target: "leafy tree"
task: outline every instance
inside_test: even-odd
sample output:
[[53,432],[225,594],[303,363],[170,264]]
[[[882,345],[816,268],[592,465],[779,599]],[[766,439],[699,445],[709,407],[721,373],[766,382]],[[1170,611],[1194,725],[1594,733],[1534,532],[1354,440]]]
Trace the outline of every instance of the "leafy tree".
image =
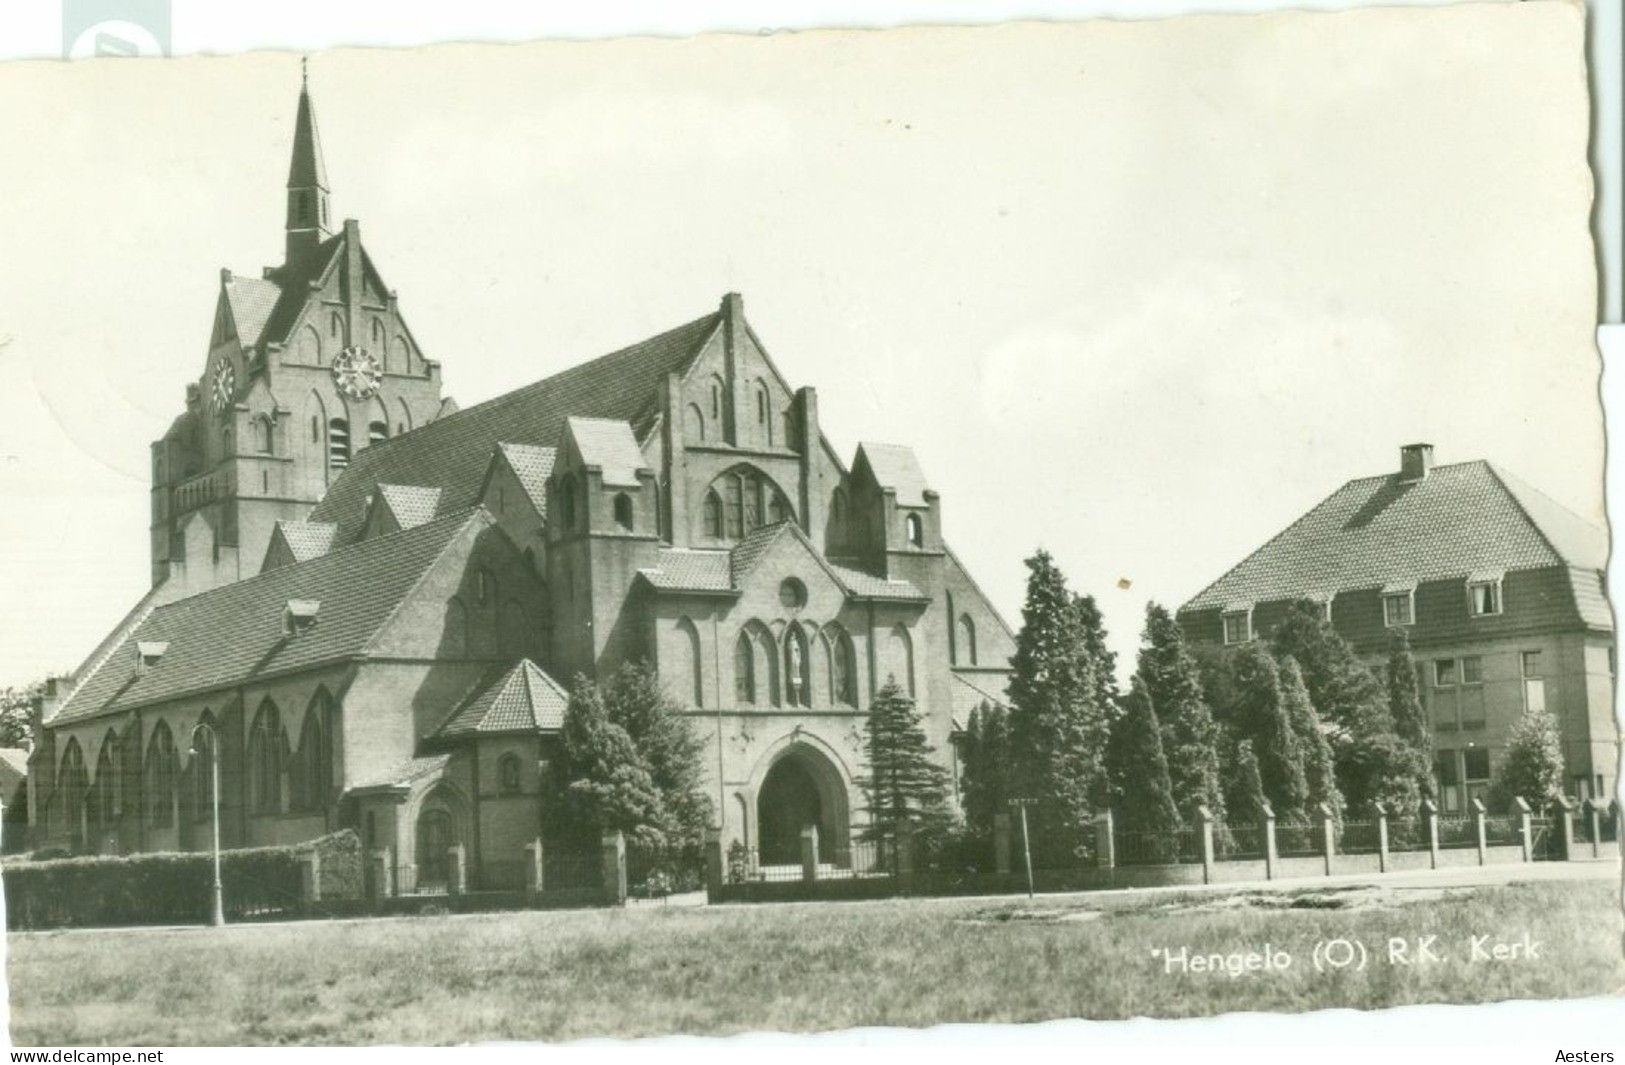
[[1137,662],[1138,672],[1159,719],[1174,803],[1185,819],[1194,818],[1197,806],[1206,804],[1216,820],[1224,821],[1226,810],[1221,780],[1221,749],[1224,737],[1205,697],[1199,665],[1188,649],[1178,622],[1161,606],[1152,602],[1147,608],[1147,618]]
[[866,755],[868,775],[859,782],[869,798],[866,810],[870,817],[867,839],[896,839],[908,833],[939,837],[951,823],[948,802],[948,773],[936,760],[914,702],[893,679],[876,692],[867,721]]
[[1007,713],[1003,708],[984,701],[971,715],[967,728],[962,776],[963,802],[967,826],[973,836],[986,840],[992,837],[994,815],[1006,811],[1009,792],[1010,758]]
[[1114,724],[1108,750],[1109,768],[1118,815],[1118,822],[1124,830],[1163,833],[1174,831],[1182,827],[1181,817],[1173,799],[1169,770],[1162,743],[1162,730],[1152,701],[1143,682],[1135,676]]
[[1288,656],[1279,664],[1284,708],[1301,750],[1307,794],[1308,813],[1313,814],[1318,806],[1324,805],[1341,821],[1343,810],[1343,798],[1335,777],[1335,765],[1331,748],[1311,700],[1300,669],[1295,659]]
[[45,682],[39,681],[21,688],[7,687],[0,691],[0,747],[32,747],[32,704],[34,699],[42,694]]
[[1302,750],[1285,702],[1278,668],[1274,660],[1254,643],[1237,648],[1232,660],[1233,682],[1236,702],[1231,709],[1231,717],[1237,738],[1251,741],[1264,792],[1280,820],[1298,820],[1305,816],[1308,797]]
[[1103,755],[1109,731],[1109,709],[1099,702],[1100,681],[1080,611],[1052,557],[1042,549],[1027,561],[1029,572],[1022,628],[1017,638],[1008,691],[1012,707],[1010,729],[1015,774],[1013,789],[1038,802],[1030,812],[1035,849],[1044,858],[1069,862],[1077,856],[1091,830],[1093,816],[1106,785]]
[[562,730],[564,794],[582,828],[597,832],[618,829],[638,843],[653,847],[674,848],[699,843],[710,819],[710,803],[702,788],[701,746],[676,704],[664,691],[655,672],[646,664],[627,664],[601,683],[578,675],[565,713]]
[[1432,752],[1432,742],[1429,724],[1422,705],[1418,689],[1416,663],[1411,654],[1408,638],[1402,628],[1394,631],[1386,670],[1386,684],[1390,714],[1396,735],[1418,753],[1421,771],[1416,783],[1422,797],[1433,798],[1434,784],[1429,764]]
[[1230,816],[1238,823],[1248,822],[1261,823],[1264,818],[1264,805],[1266,801],[1259,765],[1251,741],[1243,739],[1235,743],[1225,763],[1225,797]]
[[1560,738],[1555,720],[1549,711],[1542,709],[1529,709],[1522,714],[1509,734],[1505,756],[1490,790],[1491,803],[1498,809],[1509,809],[1514,798],[1521,797],[1536,809],[1546,809],[1562,792],[1563,761]]

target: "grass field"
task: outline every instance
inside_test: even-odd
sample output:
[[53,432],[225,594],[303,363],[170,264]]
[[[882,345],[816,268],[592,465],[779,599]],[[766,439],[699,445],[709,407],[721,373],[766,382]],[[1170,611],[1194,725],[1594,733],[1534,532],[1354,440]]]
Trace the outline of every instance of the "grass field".
[[[200,930],[12,935],[9,940],[13,1038],[19,1044],[453,1043],[502,1039],[547,1040],[682,1033],[719,1035],[753,1030],[812,1031],[860,1026],[1204,1015],[1236,1010],[1287,1010],[1625,994],[1616,884],[1595,880],[1461,888],[1366,887],[1267,893],[1109,894],[1042,899],[934,900],[443,916]],[[1291,954],[1290,966],[1243,974],[1169,972],[1152,948],[1188,948],[1189,955],[1261,950],[1266,942]],[[1313,943],[1340,937],[1368,947],[1366,968],[1316,972]],[[1525,933],[1540,944],[1537,958],[1471,961],[1470,935],[1522,942]],[[1425,966],[1387,963],[1388,938],[1431,934],[1442,960]]]

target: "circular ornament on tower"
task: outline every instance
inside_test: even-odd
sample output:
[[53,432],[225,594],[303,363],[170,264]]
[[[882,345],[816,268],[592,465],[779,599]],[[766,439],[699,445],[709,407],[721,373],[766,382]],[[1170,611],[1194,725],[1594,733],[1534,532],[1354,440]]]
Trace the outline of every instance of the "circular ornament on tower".
[[807,599],[807,591],[805,585],[798,579],[794,577],[788,577],[780,584],[779,595],[782,605],[787,609],[794,610],[805,606]]
[[376,359],[361,346],[350,346],[343,349],[336,355],[332,364],[332,374],[336,387],[347,397],[358,400],[368,398],[377,391],[381,382],[381,373]]
[[215,367],[210,382],[210,404],[215,413],[219,414],[230,408],[235,401],[236,381],[234,366],[229,358],[221,358]]

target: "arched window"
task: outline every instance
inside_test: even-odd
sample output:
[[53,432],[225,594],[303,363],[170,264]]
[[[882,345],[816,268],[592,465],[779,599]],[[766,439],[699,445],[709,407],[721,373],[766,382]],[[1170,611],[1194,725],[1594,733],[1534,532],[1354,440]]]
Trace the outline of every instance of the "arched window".
[[397,428],[396,436],[403,434],[411,429],[413,424],[410,408],[404,399],[398,399],[397,404],[398,411],[396,420]]
[[389,427],[387,421],[376,420],[369,422],[368,431],[368,445],[375,444],[388,438],[389,434]]
[[98,832],[88,841],[94,846],[100,843],[99,833],[115,825],[118,814],[118,739],[116,733],[109,730],[102,743],[97,760],[97,767],[88,808],[89,819]]
[[770,495],[768,507],[768,524],[777,524],[792,520],[789,513],[787,500],[780,494],[775,492]]
[[334,311],[330,316],[330,334],[332,337],[342,339],[344,334],[344,327],[341,315]]
[[831,507],[831,515],[834,521],[838,523],[845,520],[847,506],[846,493],[843,487],[837,486],[832,494]]
[[518,794],[521,787],[521,764],[518,756],[510,751],[499,758],[497,766],[498,787],[501,794],[508,795]]
[[725,532],[728,539],[741,539],[746,529],[744,514],[745,486],[743,477],[731,476],[724,480],[726,527]]
[[736,643],[734,658],[734,670],[736,693],[736,703],[740,705],[753,705],[756,701],[756,690],[753,643],[748,632],[741,632]]
[[758,683],[758,693],[762,703],[776,707],[781,706],[781,687],[779,683],[781,669],[779,649],[770,633],[764,628],[759,628],[756,634],[756,660]]
[[918,514],[911,513],[906,516],[905,523],[905,529],[907,541],[913,547],[923,547],[923,522]]
[[721,539],[723,535],[723,504],[715,489],[707,492],[703,506],[704,537],[711,539]]
[[720,378],[713,377],[710,386],[710,394],[711,416],[720,426],[722,417],[722,401],[723,387]]
[[976,633],[975,624],[968,614],[962,614],[959,620],[958,627],[958,651],[961,662],[974,666],[977,662]]
[[292,781],[292,807],[302,811],[319,811],[326,806],[329,774],[323,717],[326,709],[326,698],[324,692],[315,698],[307,709],[301,731],[298,753],[293,766]]
[[300,330],[296,344],[296,361],[309,365],[322,365],[322,344],[316,328],[310,325],[306,325]]
[[799,626],[792,624],[787,630],[784,642],[784,653],[785,701],[787,705],[807,707],[811,705],[809,676],[810,670],[810,655],[805,635]]
[[561,527],[564,532],[573,530],[575,523],[575,483],[573,478],[567,475],[557,482],[556,491]]
[[706,439],[706,431],[704,415],[699,407],[694,404],[689,404],[685,412],[685,438],[688,443],[703,443]]
[[855,708],[857,704],[857,676],[854,646],[850,636],[843,628],[834,625],[828,633],[832,650],[833,660],[831,675],[831,702]]
[[194,728],[191,745],[192,809],[195,820],[211,819],[213,803],[213,772],[214,744],[219,740],[215,722],[211,713],[206,710],[200,718],[199,725],[207,727]]
[[697,628],[689,618],[682,616],[675,625],[679,643],[676,652],[679,659],[674,664],[672,690],[682,698],[691,699],[691,705],[697,708],[704,705],[702,674],[701,643]]
[[392,356],[389,362],[394,366],[395,372],[405,374],[410,372],[410,351],[404,338],[397,336],[391,343]]
[[[788,499],[772,480],[752,466],[740,465],[729,469],[714,480],[708,492],[717,492],[720,501],[722,538],[737,540],[765,523],[795,520],[794,511]],[[709,536],[709,511],[706,519]]]
[[759,382],[756,391],[757,421],[765,430],[768,426],[768,403],[766,387]]
[[273,450],[273,432],[272,423],[269,416],[262,415],[254,419],[252,426],[255,450],[262,454],[270,454]]
[[900,623],[893,627],[888,639],[888,649],[887,664],[890,679],[894,680],[905,689],[910,697],[915,697],[915,687],[912,641],[906,628]]
[[634,521],[632,499],[625,493],[618,493],[615,497],[613,503],[613,516],[616,524],[622,531],[632,532]]
[[86,805],[88,798],[88,781],[81,750],[77,740],[70,739],[63,756],[58,776],[58,787],[63,797],[63,811],[67,819],[70,848],[75,852],[81,852],[87,847],[84,834]]
[[158,722],[149,741],[145,770],[145,793],[149,814],[149,824],[155,827],[170,827],[174,822],[174,805],[177,764],[176,750],[172,734],[166,722]]
[[342,418],[334,418],[329,421],[328,446],[328,463],[331,470],[342,470],[348,467],[350,459],[350,447],[349,428],[347,420]]
[[381,349],[383,348],[384,332],[384,328],[381,322],[378,318],[374,317],[371,321],[371,341]]
[[249,799],[253,812],[262,815],[281,813],[282,791],[281,785],[283,737],[279,712],[274,703],[267,700],[260,707],[250,731],[248,746],[248,769]]

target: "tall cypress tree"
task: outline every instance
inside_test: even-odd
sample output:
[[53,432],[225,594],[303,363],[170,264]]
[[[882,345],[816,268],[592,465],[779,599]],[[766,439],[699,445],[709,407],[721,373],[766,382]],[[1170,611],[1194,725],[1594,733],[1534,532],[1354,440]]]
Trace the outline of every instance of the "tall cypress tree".
[[1143,682],[1135,676],[1114,724],[1108,750],[1118,823],[1125,830],[1163,833],[1177,830],[1183,821],[1173,799],[1168,767],[1162,743],[1162,730],[1152,701]]
[[1331,749],[1318,715],[1310,699],[1300,668],[1294,658],[1288,656],[1279,664],[1284,709],[1297,738],[1302,757],[1307,794],[1308,812],[1312,814],[1317,806],[1324,805],[1341,821],[1343,810],[1343,799],[1335,777],[1335,765]]
[[992,839],[994,815],[1005,811],[1008,797],[1009,749],[1005,709],[985,701],[973,712],[968,723],[962,772],[963,804],[967,826],[973,835],[983,839]]
[[1226,814],[1221,778],[1221,750],[1223,735],[1206,699],[1197,662],[1188,649],[1178,622],[1160,605],[1153,603],[1147,605],[1146,622],[1137,662],[1138,672],[1159,719],[1174,803],[1184,819],[1194,819],[1197,806],[1206,804],[1216,820],[1223,821]]
[[1261,823],[1264,818],[1263,808],[1266,800],[1258,760],[1254,752],[1252,741],[1244,739],[1236,742],[1225,760],[1225,794],[1229,814],[1235,823]]
[[1103,755],[1108,735],[1108,711],[1099,701],[1095,659],[1089,651],[1081,615],[1059,569],[1045,550],[1026,560],[1029,571],[1022,630],[1018,633],[1009,686],[1011,747],[1015,771],[1011,789],[1038,802],[1031,811],[1035,846],[1042,859],[1070,862],[1078,855],[1091,826],[1097,799],[1105,789]]
[[869,839],[896,839],[907,833],[939,833],[949,825],[948,773],[933,757],[934,750],[925,736],[922,720],[912,700],[893,679],[876,693],[867,720],[867,776],[859,782],[869,798],[866,810],[870,817]]
[[1308,788],[1303,765],[1303,754],[1285,704],[1278,668],[1274,660],[1254,644],[1247,644],[1235,651],[1232,667],[1236,702],[1234,711],[1239,737],[1251,741],[1264,792],[1281,820],[1298,820],[1305,816],[1308,797]]
[[1386,683],[1390,714],[1396,736],[1417,753],[1416,762],[1421,770],[1417,780],[1418,790],[1423,797],[1433,798],[1434,784],[1431,768],[1432,744],[1431,731],[1418,691],[1416,663],[1411,653],[1408,638],[1403,629],[1396,629],[1393,634],[1386,670]]

